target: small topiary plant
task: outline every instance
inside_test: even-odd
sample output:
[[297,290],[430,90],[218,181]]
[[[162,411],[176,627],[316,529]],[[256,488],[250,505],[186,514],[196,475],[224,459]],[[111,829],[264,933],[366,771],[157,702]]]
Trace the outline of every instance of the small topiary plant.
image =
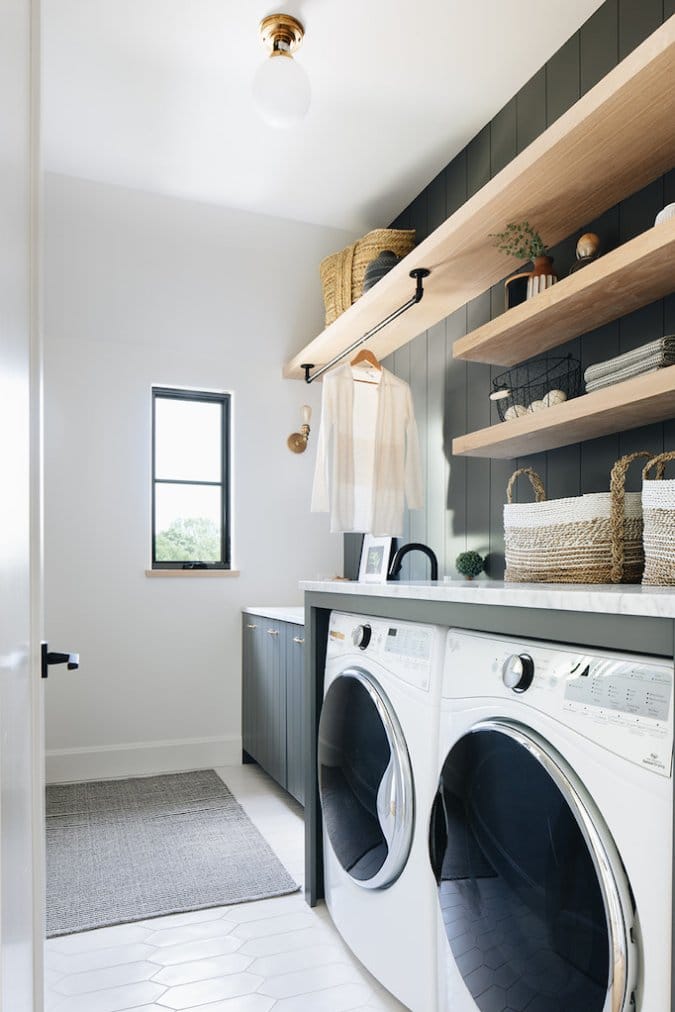
[[455,565],[460,574],[464,575],[467,580],[471,580],[480,574],[484,569],[485,561],[481,555],[475,551],[469,551],[458,554]]
[[489,235],[496,240],[494,244],[499,250],[520,260],[531,260],[536,257],[546,255],[546,248],[540,235],[528,222],[524,221],[519,223],[509,223],[503,232]]

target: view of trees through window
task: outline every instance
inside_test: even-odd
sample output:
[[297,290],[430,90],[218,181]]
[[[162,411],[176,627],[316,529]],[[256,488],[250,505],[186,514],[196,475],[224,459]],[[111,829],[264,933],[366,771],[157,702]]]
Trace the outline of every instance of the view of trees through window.
[[217,567],[229,568],[227,461],[229,395],[161,388],[153,388],[154,419],[153,452],[153,566],[176,567],[201,563]]

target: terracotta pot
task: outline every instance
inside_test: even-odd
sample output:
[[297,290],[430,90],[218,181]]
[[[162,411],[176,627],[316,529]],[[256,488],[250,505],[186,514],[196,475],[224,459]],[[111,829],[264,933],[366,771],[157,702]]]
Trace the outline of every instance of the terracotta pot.
[[533,267],[532,276],[547,275],[553,275],[553,258],[546,255],[533,257]]

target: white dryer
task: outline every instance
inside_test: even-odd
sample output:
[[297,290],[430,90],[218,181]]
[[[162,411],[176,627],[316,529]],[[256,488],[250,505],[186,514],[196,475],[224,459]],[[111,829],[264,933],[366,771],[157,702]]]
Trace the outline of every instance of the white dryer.
[[447,629],[333,612],[330,620],[323,701],[318,736],[318,773],[323,822],[325,900],[334,923],[355,955],[390,992],[414,1012],[428,1012],[436,1008],[436,885],[427,856],[428,815],[436,787],[438,707]]
[[586,651],[572,647],[449,631],[439,734],[439,781],[430,824],[430,857],[438,885],[439,1009],[460,1012],[667,1012],[671,1009],[673,664],[662,659]]

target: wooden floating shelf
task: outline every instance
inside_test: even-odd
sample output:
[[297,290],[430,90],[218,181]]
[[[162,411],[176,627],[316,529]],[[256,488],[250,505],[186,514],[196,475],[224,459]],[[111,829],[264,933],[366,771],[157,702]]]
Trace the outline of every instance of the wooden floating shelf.
[[627,314],[675,291],[675,218],[647,231],[562,280],[552,287],[500,316],[455,342],[452,352],[455,358],[509,366],[556,347],[568,340]]
[[672,82],[675,64],[675,15],[668,20],[415,249],[388,274],[291,360],[283,370],[286,378],[303,378],[302,362],[323,365],[409,299],[415,287],[408,273],[417,266],[431,269],[423,300],[380,332],[368,345],[382,359],[502,279],[517,265],[493,246],[489,234],[502,230],[508,222],[527,219],[535,225],[549,247],[583,227],[608,208],[672,168],[675,149],[675,89]]
[[551,407],[453,439],[452,455],[475,457],[510,459],[559,447],[649,424],[675,418],[675,365],[634,378]]

